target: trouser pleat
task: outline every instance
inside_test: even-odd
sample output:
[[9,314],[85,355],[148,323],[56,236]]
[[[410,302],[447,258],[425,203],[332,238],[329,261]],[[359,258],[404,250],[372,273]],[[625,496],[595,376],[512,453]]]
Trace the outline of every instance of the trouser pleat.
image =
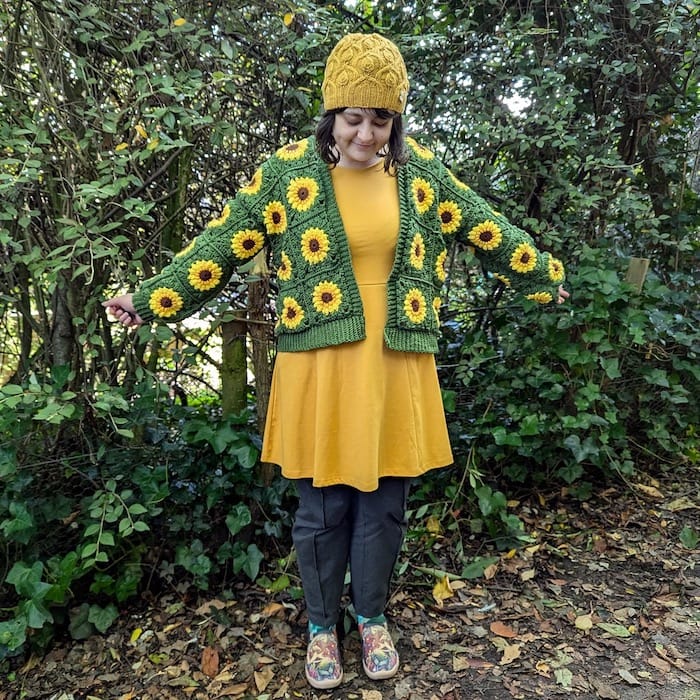
[[297,480],[300,500],[292,532],[307,608],[308,619],[319,626],[330,626],[337,622],[347,566],[350,562],[351,582],[351,596],[356,612],[366,617],[373,617],[382,613],[387,603],[393,570],[400,552],[406,528],[405,512],[410,479],[401,478],[382,478],[376,491],[364,492],[342,485],[317,488],[307,479]]

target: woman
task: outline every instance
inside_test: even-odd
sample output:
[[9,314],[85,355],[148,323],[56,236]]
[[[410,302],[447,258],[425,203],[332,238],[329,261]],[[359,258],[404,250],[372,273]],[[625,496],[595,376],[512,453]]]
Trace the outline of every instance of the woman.
[[293,534],[310,623],[305,676],[316,689],[339,686],[343,675],[336,630],[346,570],[350,566],[350,591],[362,642],[363,669],[371,679],[389,678],[398,671],[399,659],[384,618],[392,572],[403,541],[409,480],[429,470],[453,463],[433,355],[438,349],[440,289],[445,279],[446,246],[455,237],[472,246],[484,264],[508,284],[540,303],[565,300],[563,265],[551,255],[539,252],[528,235],[510,224],[455,177],[429,151],[403,135],[402,118],[409,87],[405,64],[395,45],[377,34],[347,34],[334,48],[327,61],[322,90],[325,111],[313,137],[287,145],[265,162],[218,217],[157,276],[144,282],[136,292],[105,301],[104,306],[126,327],[154,320],[176,321],[190,314],[222,290],[235,266],[248,261],[268,244],[278,274],[277,354],[261,459],[280,465],[284,476],[296,480],[300,498]]

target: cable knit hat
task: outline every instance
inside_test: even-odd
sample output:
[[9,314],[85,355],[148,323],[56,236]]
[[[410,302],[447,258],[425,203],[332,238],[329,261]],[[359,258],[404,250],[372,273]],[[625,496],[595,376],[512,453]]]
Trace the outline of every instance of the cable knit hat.
[[397,47],[389,40],[375,33],[371,34],[352,33],[342,38],[332,50],[327,60],[322,88],[322,93],[325,110],[348,107],[386,109],[400,113],[404,111],[408,94],[409,84],[405,63]]

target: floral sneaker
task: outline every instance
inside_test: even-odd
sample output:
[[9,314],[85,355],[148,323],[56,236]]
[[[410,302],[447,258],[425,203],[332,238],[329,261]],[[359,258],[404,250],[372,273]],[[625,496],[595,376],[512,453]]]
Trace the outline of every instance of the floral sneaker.
[[336,687],[342,683],[343,673],[336,630],[324,630],[312,636],[307,647],[305,670],[307,680],[312,687],[320,689],[327,689]]
[[399,657],[385,623],[373,622],[358,625],[362,642],[362,657],[364,671],[369,678],[375,680],[387,679],[395,675],[399,666]]

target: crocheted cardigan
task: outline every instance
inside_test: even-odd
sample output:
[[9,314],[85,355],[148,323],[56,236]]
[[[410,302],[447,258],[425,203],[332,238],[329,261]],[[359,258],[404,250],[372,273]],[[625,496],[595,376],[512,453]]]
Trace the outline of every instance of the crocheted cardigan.
[[[279,351],[302,351],[361,340],[365,337],[363,307],[351,263],[351,254],[334,195],[329,169],[317,153],[314,136],[282,147],[258,169],[250,182],[226,205],[220,217],[210,222],[204,231],[174,258],[159,274],[143,282],[134,295],[134,305],[143,320],[177,321],[191,314],[222,290],[236,266],[248,262],[268,244],[278,281],[276,337]],[[393,350],[434,353],[438,350],[440,292],[446,277],[447,246],[454,237],[472,247],[485,268],[505,283],[538,303],[552,302],[565,275],[562,263],[546,252],[539,252],[528,234],[514,226],[450,172],[430,151],[409,138],[410,161],[398,169],[400,224],[394,263],[388,281],[387,303],[388,317],[384,333],[386,345]]]

